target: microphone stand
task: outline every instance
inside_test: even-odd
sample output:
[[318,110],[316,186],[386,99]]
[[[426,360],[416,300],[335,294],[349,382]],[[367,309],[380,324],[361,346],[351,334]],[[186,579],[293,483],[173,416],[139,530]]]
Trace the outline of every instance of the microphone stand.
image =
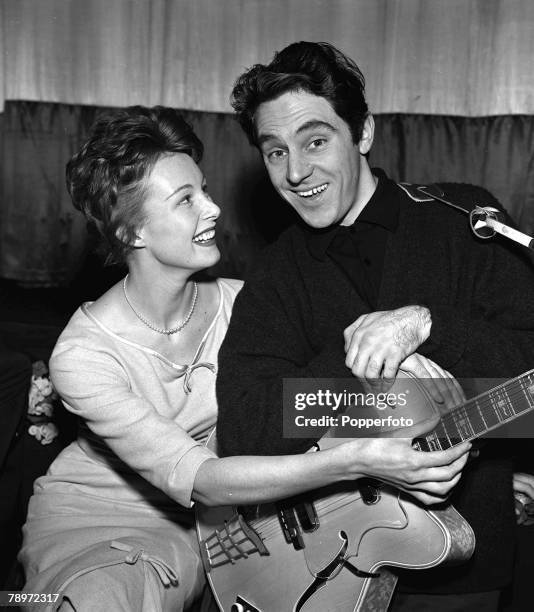
[[445,193],[436,185],[430,185],[428,186],[420,186],[416,189],[426,195],[464,212],[469,215],[470,226],[475,235],[482,239],[489,239],[494,237],[497,233],[526,247],[531,250],[534,250],[534,238],[502,222],[505,217],[501,211],[493,207],[487,206],[487,207],[476,205],[474,209],[470,210],[462,204],[445,199]]

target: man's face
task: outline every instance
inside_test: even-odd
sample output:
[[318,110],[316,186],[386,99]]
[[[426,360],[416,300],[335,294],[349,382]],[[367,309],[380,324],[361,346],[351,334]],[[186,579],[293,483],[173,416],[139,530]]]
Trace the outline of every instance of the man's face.
[[257,139],[271,182],[280,195],[290,204],[307,224],[320,229],[335,223],[349,224],[354,221],[374,191],[375,183],[363,154],[368,152],[372,144],[373,128],[372,117],[367,118],[362,139],[358,144],[354,144],[348,124],[338,116],[331,105],[325,98],[302,91],[286,92],[276,99],[260,104],[254,118]]

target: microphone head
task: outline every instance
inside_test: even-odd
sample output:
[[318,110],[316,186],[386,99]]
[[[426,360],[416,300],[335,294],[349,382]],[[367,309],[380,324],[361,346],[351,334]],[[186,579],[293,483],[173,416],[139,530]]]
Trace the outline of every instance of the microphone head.
[[489,218],[499,220],[498,215],[501,215],[500,211],[493,207],[482,207],[477,205],[470,213],[469,217],[471,229],[476,236],[481,239],[488,239],[493,238],[496,233],[494,229],[487,225],[487,221]]

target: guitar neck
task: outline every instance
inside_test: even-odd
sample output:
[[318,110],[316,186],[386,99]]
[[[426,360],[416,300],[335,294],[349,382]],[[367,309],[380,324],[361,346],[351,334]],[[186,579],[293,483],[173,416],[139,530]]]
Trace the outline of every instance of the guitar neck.
[[470,399],[443,416],[435,429],[423,437],[415,439],[414,448],[424,451],[444,450],[465,441],[477,438],[504,425],[529,412],[534,410],[534,369]]

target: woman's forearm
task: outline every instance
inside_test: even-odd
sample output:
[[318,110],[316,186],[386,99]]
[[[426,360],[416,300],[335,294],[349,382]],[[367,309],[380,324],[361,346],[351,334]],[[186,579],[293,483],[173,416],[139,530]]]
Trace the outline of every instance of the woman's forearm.
[[[344,464],[343,455],[334,450],[312,452],[304,454],[269,457],[265,456],[244,456],[208,459],[200,466],[195,479],[193,494],[193,499],[207,505],[229,505],[263,503],[291,496],[345,479],[349,476],[349,471]],[[354,473],[352,477],[357,478],[358,474]]]
[[465,442],[445,450],[428,453],[420,452],[413,448],[410,438],[360,438],[347,441],[339,438],[339,445],[318,452],[295,455],[268,457],[245,456],[206,459],[198,469],[194,485],[193,498],[207,505],[227,505],[263,503],[294,495],[339,481],[357,479],[365,476],[385,481],[409,493],[425,504],[441,503],[457,483],[469,454],[471,444]]

